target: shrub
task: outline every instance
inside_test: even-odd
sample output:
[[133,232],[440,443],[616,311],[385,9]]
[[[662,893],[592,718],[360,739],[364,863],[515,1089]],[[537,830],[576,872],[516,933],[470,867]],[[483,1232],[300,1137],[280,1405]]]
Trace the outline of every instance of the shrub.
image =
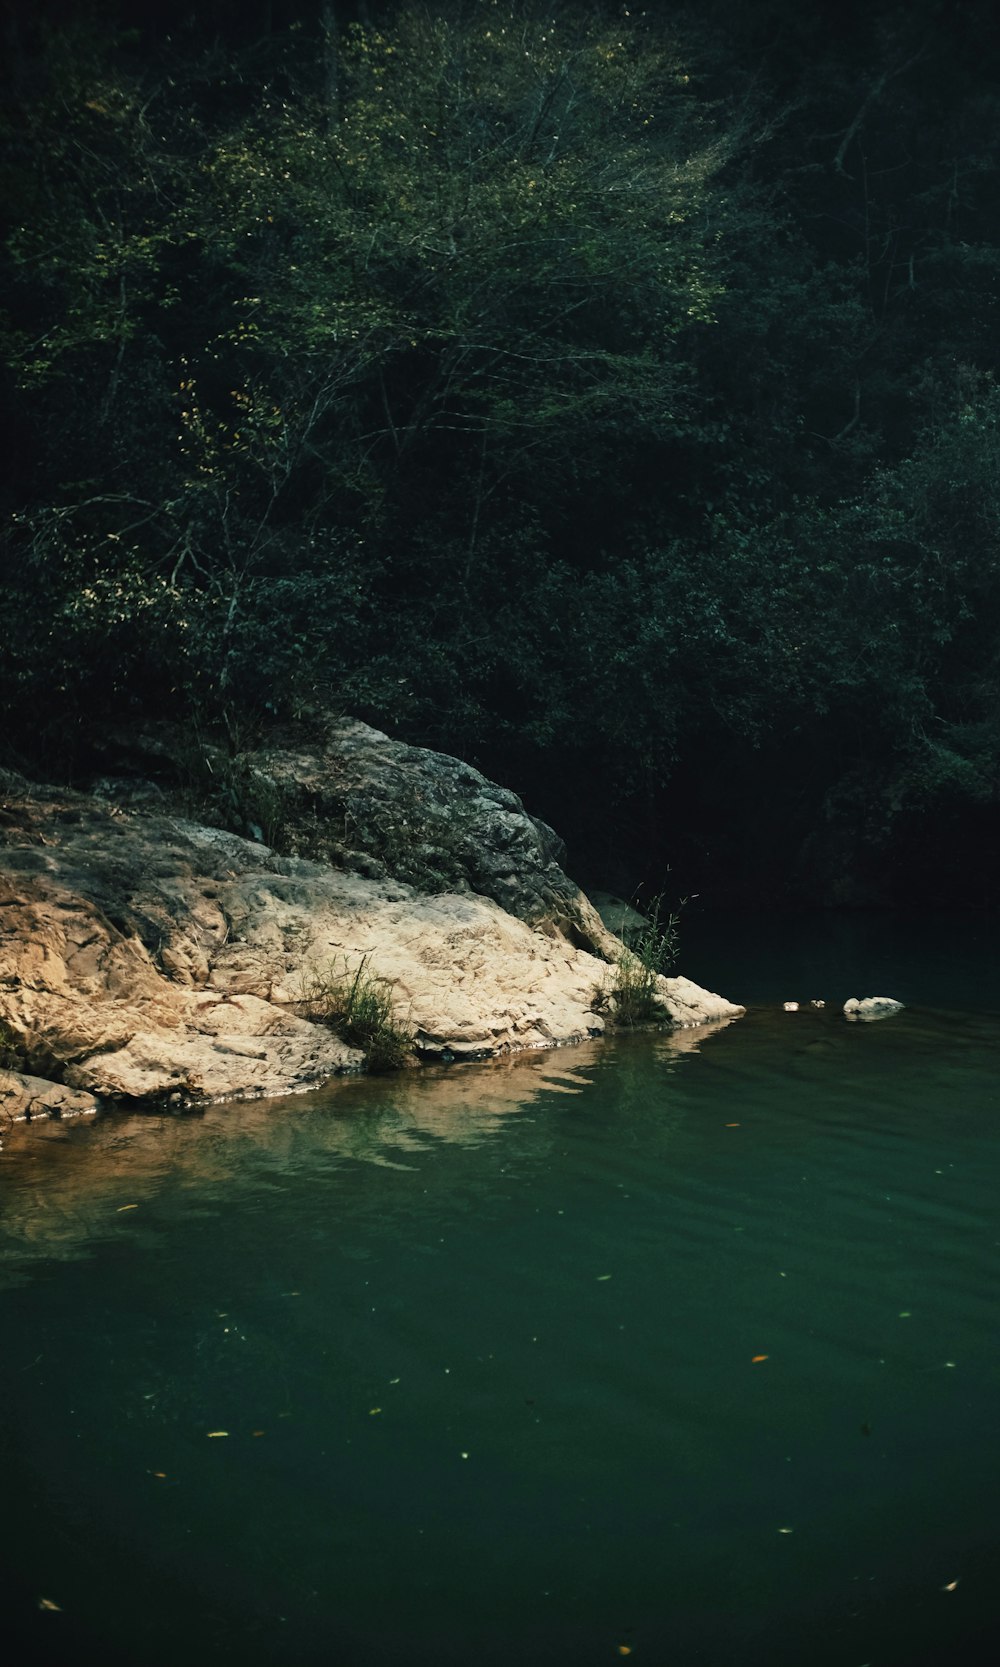
[[312,969],[304,976],[304,1001],[311,1017],[332,1027],[346,1044],[364,1051],[367,1071],[378,1074],[398,1069],[405,1065],[412,1052],[413,1039],[411,1031],[396,1021],[389,982],[370,970],[370,957],[364,956],[352,974],[345,959],[342,971],[334,966]]
[[181,751],[178,757],[180,780],[191,814],[214,825],[224,827],[245,837],[255,838],[279,852],[287,852],[291,841],[291,809],[288,796],[280,784],[255,767],[244,752],[229,753],[196,737],[190,747]]

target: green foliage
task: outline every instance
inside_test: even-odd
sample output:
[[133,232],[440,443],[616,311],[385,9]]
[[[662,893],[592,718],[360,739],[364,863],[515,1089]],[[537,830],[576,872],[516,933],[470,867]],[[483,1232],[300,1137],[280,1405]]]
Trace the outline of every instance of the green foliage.
[[44,572],[48,606],[67,622],[69,683],[101,631],[117,637],[118,695],[166,677],[200,702],[263,678],[278,702],[324,643],[328,662],[364,663],[364,612],[383,557],[412,528],[415,481],[432,480],[437,541],[443,519],[458,520],[460,587],[483,560],[496,497],[548,498],[554,479],[593,466],[627,435],[672,433],[686,399],[675,342],[694,320],[708,320],[718,285],[700,217],[726,148],[686,91],[684,69],[671,45],[589,20],[549,22],[509,4],[484,15],[401,10],[385,30],[354,28],[342,44],[338,119],[307,84],[240,109],[204,109],[200,64],[150,88],[135,61],[84,33],[53,38],[39,94],[19,114],[18,164],[3,180],[16,220],[5,245],[6,359],[43,464],[35,501],[17,507],[9,559],[28,621],[41,611],[32,576]]
[[655,972],[640,961],[629,948],[623,947],[615,961],[610,992],[614,1007],[614,1020],[618,1026],[629,1028],[662,1020],[664,1011],[657,995],[657,981]]
[[[668,8],[372,4],[324,40],[312,6],[250,9],[208,5],[159,35],[154,21],[129,36],[127,0],[108,0],[96,22],[25,20],[0,117],[0,183],[7,213],[0,257],[0,355],[11,417],[0,570],[6,639],[0,681],[8,741],[74,767],[91,727],[154,713],[218,724],[231,712],[271,719],[329,705],[478,761],[596,851],[628,842],[635,869],[660,873],[682,842],[693,889],[734,868],[735,842],[786,853],[833,826],[886,858],[920,821],[988,815],[1000,780],[996,281],[1000,236],[992,157],[1000,109],[995,38],[985,0],[968,0],[960,18],[880,0],[843,18],[781,0]],[[281,815],[234,766],[214,792],[222,820],[281,838]],[[389,829],[386,860],[407,858]]]
[[676,965],[679,951],[679,912],[668,910],[664,896],[660,894],[651,900],[644,926],[630,932],[614,963],[610,993],[614,1006],[614,1018],[617,1025],[630,1028],[664,1019],[664,1007],[658,992],[658,980]]
[[334,965],[312,969],[303,976],[303,999],[309,1016],[332,1027],[345,1043],[364,1052],[366,1069],[375,1075],[402,1068],[412,1057],[413,1033],[396,1019],[390,984],[371,970],[369,957],[364,956],[352,972],[345,959],[342,969]]
[[659,976],[669,973],[675,966],[679,957],[681,911],[688,900],[682,898],[675,909],[669,908],[663,893],[653,897],[645,907],[645,924],[629,933],[629,945],[636,957],[646,969]]

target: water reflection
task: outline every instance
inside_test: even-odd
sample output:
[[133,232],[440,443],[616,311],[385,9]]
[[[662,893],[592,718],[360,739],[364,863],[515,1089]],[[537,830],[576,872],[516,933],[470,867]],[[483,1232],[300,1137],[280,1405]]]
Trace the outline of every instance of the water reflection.
[[201,1114],[185,1116],[112,1112],[84,1124],[48,1122],[16,1126],[6,1139],[0,1161],[4,1208],[0,1224],[0,1266],[9,1265],[0,1282],[10,1283],[10,1263],[24,1256],[86,1255],[90,1240],[103,1241],[115,1233],[148,1234],[140,1210],[167,1186],[175,1193],[198,1194],[200,1211],[246,1186],[250,1173],[259,1187],[262,1175],[358,1163],[405,1169],[429,1144],[439,1141],[471,1148],[490,1140],[545,1096],[576,1096],[590,1085],[596,1067],[614,1059],[628,1078],[630,1054],[636,1069],[647,1071],[651,1058],[663,1068],[699,1051],[704,1039],[727,1026],[724,1021],[711,1026],[550,1051],[529,1052],[467,1066],[424,1066],[390,1079],[353,1078],[311,1095],[211,1106]]
[[998,1257],[997,1021],[910,1010],[879,1027],[758,1009],[720,1035],[648,1036],[384,1081],[350,1081],[324,1095],[212,1109],[195,1119],[107,1117],[95,1124],[24,1130],[0,1161],[10,1247],[4,1296],[2,1468],[11,1523],[5,1642],[20,1618],[29,1641],[17,1660],[43,1661],[41,1596],[60,1603],[60,1660],[275,1663],[365,1662],[366,1667],[562,1662],[601,1667],[625,1640],[637,1660],[824,1667],[992,1659],[979,1644],[994,1636]]

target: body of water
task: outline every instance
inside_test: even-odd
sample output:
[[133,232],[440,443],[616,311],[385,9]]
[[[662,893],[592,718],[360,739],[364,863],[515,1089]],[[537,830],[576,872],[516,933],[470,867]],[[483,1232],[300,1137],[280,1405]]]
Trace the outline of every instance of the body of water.
[[[1000,987],[988,924],[835,917],[787,922],[692,922],[684,971],[750,1006],[747,1018],[709,1035],[648,1035],[507,1062],[342,1084],[326,1094],[173,1118],[122,1116],[15,1132],[0,1157],[0,1334],[3,1636],[12,1663],[203,1664],[586,1667],[629,1657],[661,1667],[901,1667],[994,1659],[1000,1640],[995,1594],[1000,1567],[1000,1359],[996,1311],[1000,1259]],[[836,1011],[846,996],[885,993],[909,1003],[895,1019],[851,1026]],[[782,999],[829,1001],[786,1015]]]

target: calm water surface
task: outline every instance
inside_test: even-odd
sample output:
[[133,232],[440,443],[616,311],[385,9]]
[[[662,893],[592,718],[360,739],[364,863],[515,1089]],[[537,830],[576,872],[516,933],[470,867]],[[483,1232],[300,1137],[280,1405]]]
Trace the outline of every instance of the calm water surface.
[[[0,1162],[0,1455],[4,1512],[0,1637],[11,1663],[202,1664],[600,1664],[887,1667],[994,1660],[1000,1640],[1000,1356],[996,1333],[1000,1248],[1000,991],[990,925],[836,920],[692,924],[684,970],[750,1005],[748,1018],[705,1038],[648,1036],[484,1067],[346,1084],[330,1094],[172,1119],[113,1116],[88,1125],[40,1126],[8,1138]],[[781,999],[887,992],[911,1003],[895,1020],[849,1027],[832,1008],[784,1015]]]

